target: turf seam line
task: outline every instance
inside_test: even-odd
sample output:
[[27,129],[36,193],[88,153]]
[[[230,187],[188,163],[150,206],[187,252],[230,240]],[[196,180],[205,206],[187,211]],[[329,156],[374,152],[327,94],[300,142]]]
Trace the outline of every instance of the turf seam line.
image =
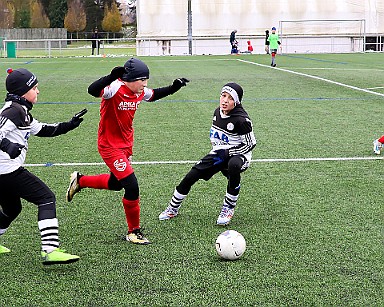
[[[252,163],[264,163],[287,162],[316,162],[339,161],[356,161],[383,160],[384,157],[372,156],[367,157],[340,157],[310,158],[277,158],[255,159],[251,160]],[[106,164],[102,162],[84,162],[62,163],[56,163],[48,162],[46,163],[25,164],[22,166],[29,167],[39,167],[62,166],[102,166]],[[173,164],[193,164],[198,161],[186,160],[180,160],[178,161],[133,161],[131,165],[150,165]]]

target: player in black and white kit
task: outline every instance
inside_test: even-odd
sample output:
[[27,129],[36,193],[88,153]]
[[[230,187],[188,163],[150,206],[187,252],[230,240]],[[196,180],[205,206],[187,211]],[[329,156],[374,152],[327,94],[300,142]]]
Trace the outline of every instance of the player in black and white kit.
[[212,149],[208,154],[195,164],[175,189],[174,193],[167,208],[159,215],[159,220],[167,220],[177,216],[181,205],[193,185],[200,179],[207,181],[215,174],[220,172],[228,178],[227,189],[222,208],[217,220],[217,225],[229,225],[239,196],[240,188],[241,173],[249,167],[253,149],[256,145],[256,139],[253,132],[252,122],[241,103],[243,92],[241,86],[235,83],[226,83],[221,91],[220,105],[214,112],[212,125],[210,131],[210,140],[212,145]]
[[[22,210],[21,198],[38,206],[38,227],[40,231],[42,248],[41,256],[45,265],[69,263],[79,260],[78,256],[66,253],[59,248],[58,221],[56,215],[56,199],[54,194],[44,182],[23,167],[28,149],[28,140],[31,135],[42,137],[52,137],[63,134],[78,127],[83,119],[81,117],[86,113],[86,109],[75,115],[70,121],[53,124],[42,123],[35,119],[30,113],[39,93],[38,86],[38,81],[35,75],[25,69],[21,68],[16,70],[8,69],[8,75],[6,79],[6,85],[7,93],[4,106],[0,110],[0,236],[3,235]],[[11,251],[7,248],[0,245],[0,254]]]

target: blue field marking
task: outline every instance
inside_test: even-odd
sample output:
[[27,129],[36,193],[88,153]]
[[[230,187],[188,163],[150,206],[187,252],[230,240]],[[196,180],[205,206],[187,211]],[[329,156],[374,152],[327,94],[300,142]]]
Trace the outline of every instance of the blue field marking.
[[341,65],[349,64],[346,62],[342,62],[330,60],[327,60],[315,58],[311,58],[303,56],[293,55],[283,54],[279,54],[282,56],[294,58],[303,59],[312,61],[325,62],[339,64],[343,64]]
[[100,101],[96,102],[38,102],[38,104],[51,105],[70,104],[76,105],[81,104],[81,105],[88,104],[95,104],[99,105],[100,103]]
[[[372,98],[356,98],[334,97],[263,97],[259,98],[243,98],[242,103],[256,102],[265,101],[363,101],[367,100],[368,101],[372,101]],[[212,99],[187,99],[183,100],[179,99],[174,100],[172,99],[166,99],[162,98],[161,103],[187,103],[191,102],[196,103],[217,103],[218,105],[218,100]],[[38,102],[39,104],[46,105],[100,105],[100,101],[92,102],[57,102],[52,101],[48,102]],[[146,103],[152,103],[150,102],[143,102]]]

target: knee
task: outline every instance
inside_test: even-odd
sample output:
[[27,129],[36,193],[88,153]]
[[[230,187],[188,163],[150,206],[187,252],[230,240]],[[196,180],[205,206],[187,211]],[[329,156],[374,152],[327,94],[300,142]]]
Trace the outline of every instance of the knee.
[[121,180],[120,181],[121,186],[123,187],[125,191],[124,196],[125,199],[130,200],[135,200],[139,198],[139,187],[137,179],[134,173],[132,173],[132,174],[125,178]]
[[120,181],[112,174],[111,174],[109,179],[108,182],[108,189],[114,191],[120,191],[123,187]]
[[236,157],[230,159],[228,163],[228,175],[231,176],[235,175],[240,174],[242,165],[242,160]]
[[47,208],[48,209],[52,209],[52,206],[54,209],[56,202],[56,197],[54,193],[50,190],[47,190],[44,196],[39,199],[40,200],[35,203],[39,206],[43,206]]
[[12,221],[15,220],[22,210],[22,206],[20,200],[18,200],[18,201],[12,204],[10,202],[10,206],[4,207],[0,211],[0,229],[4,229],[8,228]]
[[44,198],[43,198],[37,203],[39,210],[42,209],[48,211],[56,212],[56,199],[55,194],[51,191],[49,191]]

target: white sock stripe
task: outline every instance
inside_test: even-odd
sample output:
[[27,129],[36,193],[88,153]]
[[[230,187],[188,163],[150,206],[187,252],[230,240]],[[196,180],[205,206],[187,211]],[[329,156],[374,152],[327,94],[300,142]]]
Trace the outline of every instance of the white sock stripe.
[[45,228],[47,229],[40,230],[40,233],[42,237],[45,237],[50,235],[54,236],[58,236],[58,228]]
[[179,207],[181,204],[183,200],[184,199],[178,199],[173,196],[170,202],[170,205],[173,207]]
[[180,193],[175,189],[174,192],[173,196],[178,199],[184,200],[183,199],[188,195],[184,195]]
[[225,197],[232,201],[235,201],[235,203],[238,199],[239,195],[231,195],[233,194],[226,193]]
[[233,201],[227,198],[225,198],[223,205],[227,206],[232,207],[236,206],[236,201]]
[[48,253],[54,250],[60,246],[59,242],[49,242],[45,244],[42,244],[42,250]]
[[50,242],[59,242],[59,240],[58,236],[49,236],[51,237],[44,238],[43,237],[41,241],[46,244]]
[[224,206],[228,206],[228,207],[232,208],[236,206],[236,201],[237,203],[238,197],[240,195],[232,195],[227,192],[224,199]]
[[58,222],[57,218],[53,218],[51,219],[46,219],[38,221],[38,226],[40,230],[40,231],[46,228],[53,227],[58,227]]
[[170,206],[174,208],[179,208],[182,202],[185,198],[188,195],[184,195],[178,192],[176,188],[170,202]]

